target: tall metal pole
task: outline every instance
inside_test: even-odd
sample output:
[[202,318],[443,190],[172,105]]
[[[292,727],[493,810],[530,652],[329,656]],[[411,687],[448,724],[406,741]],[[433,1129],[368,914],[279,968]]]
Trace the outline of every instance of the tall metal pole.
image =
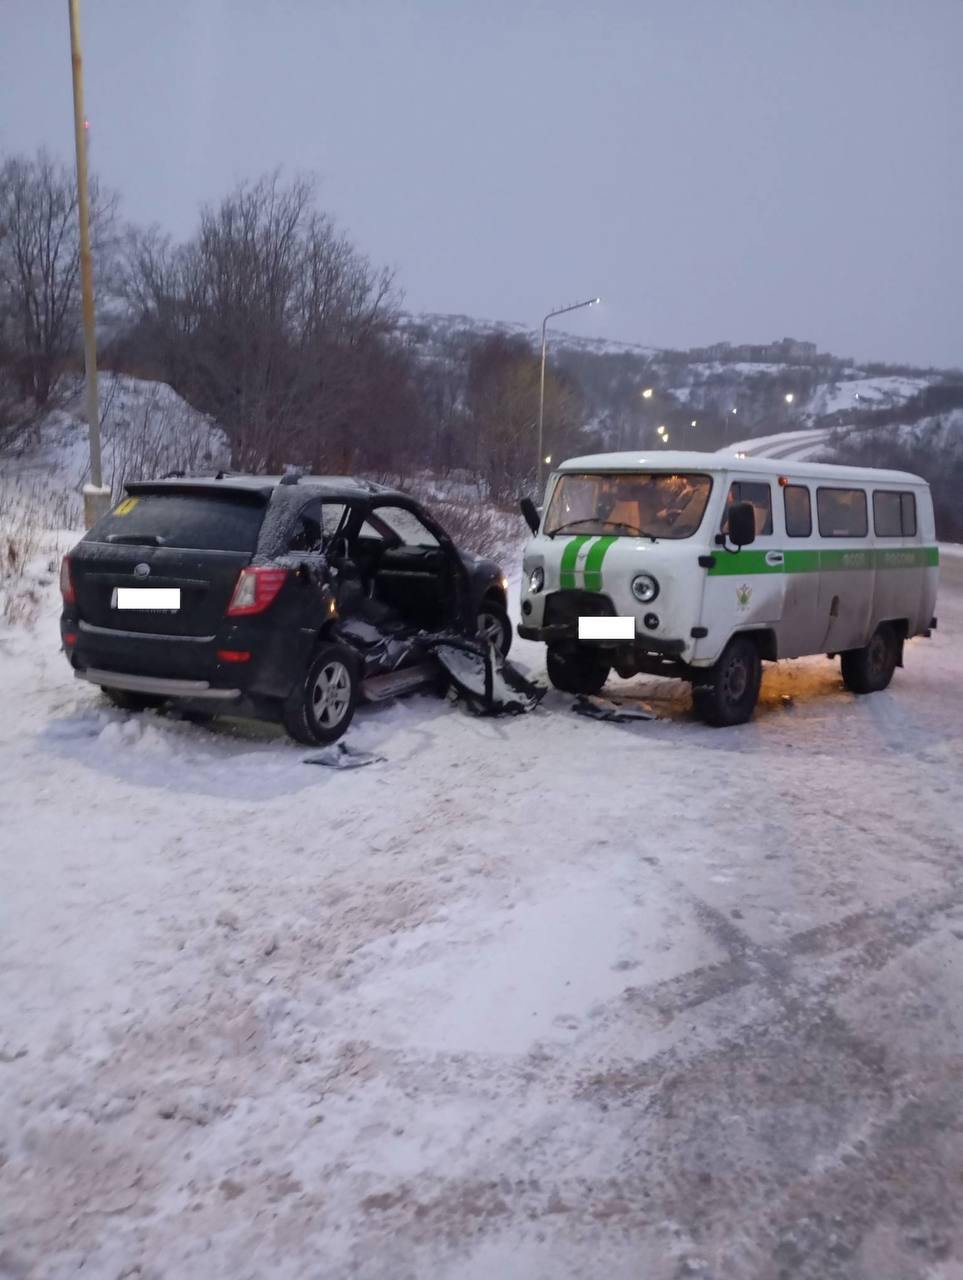
[[536,503],[541,503],[543,476],[542,470],[543,448],[544,395],[545,387],[546,355],[546,330],[548,317],[546,316],[542,324],[539,403],[538,424],[537,453],[536,484]]
[[[80,248],[80,272],[83,318],[86,387],[86,411],[89,433],[91,488],[102,491],[102,468],[97,385],[96,342],[92,258],[90,244],[88,175],[87,166],[87,133],[83,102],[83,81],[79,23],[78,0],[68,0],[71,47]],[[85,516],[89,526],[106,507],[105,495],[86,492],[85,497]]]
[[543,435],[545,379],[546,363],[547,323],[553,317],[596,304],[601,300],[597,297],[550,311],[544,318],[542,324],[540,381],[537,446],[538,450],[536,472],[536,502],[541,501],[543,478]]

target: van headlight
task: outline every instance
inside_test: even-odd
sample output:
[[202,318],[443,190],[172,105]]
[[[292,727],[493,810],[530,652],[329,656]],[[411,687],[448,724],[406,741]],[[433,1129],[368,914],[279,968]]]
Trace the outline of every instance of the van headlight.
[[529,578],[529,590],[533,593],[538,593],[543,589],[545,579],[544,570],[541,566],[537,566],[531,572]]
[[639,574],[632,579],[631,589],[634,596],[640,603],[648,603],[656,599],[659,593],[659,583],[654,577],[648,574]]

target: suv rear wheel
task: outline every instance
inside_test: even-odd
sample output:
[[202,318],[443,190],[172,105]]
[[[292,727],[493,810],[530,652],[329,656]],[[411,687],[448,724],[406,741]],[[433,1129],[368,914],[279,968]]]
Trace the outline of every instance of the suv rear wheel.
[[693,686],[693,703],[696,713],[708,724],[718,727],[727,727],[747,722],[751,717],[757,701],[761,682],[761,659],[756,644],[746,636],[737,635],[730,640],[717,663]]
[[283,724],[289,735],[297,741],[309,745],[320,745],[334,742],[345,733],[353,717],[360,690],[360,680],[357,660],[353,652],[344,645],[328,643],[320,646],[301,680],[289,696],[283,708]]
[[864,694],[884,690],[892,679],[899,656],[899,638],[893,627],[882,623],[877,629],[867,645],[862,648],[841,653],[841,672],[844,684],[851,691],[857,694]]

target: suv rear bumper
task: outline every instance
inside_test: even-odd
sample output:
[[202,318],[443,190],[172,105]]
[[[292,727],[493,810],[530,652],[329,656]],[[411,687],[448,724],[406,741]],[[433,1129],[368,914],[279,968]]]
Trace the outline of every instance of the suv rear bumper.
[[99,686],[171,698],[204,699],[227,701],[241,697],[241,690],[236,688],[214,688],[207,681],[156,677],[117,672],[94,668],[87,668],[83,670],[75,669],[75,678],[86,680]]

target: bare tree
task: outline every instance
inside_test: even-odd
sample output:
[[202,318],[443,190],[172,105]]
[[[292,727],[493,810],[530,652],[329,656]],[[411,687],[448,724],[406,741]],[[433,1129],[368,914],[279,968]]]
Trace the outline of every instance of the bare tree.
[[203,210],[198,234],[187,244],[177,247],[156,232],[130,234],[126,259],[127,295],[134,305],[143,334],[163,355],[168,379],[191,403],[220,423],[230,438],[234,466],[275,469],[286,461],[304,461],[321,467],[333,456],[353,458],[358,452],[358,422],[376,387],[370,376],[376,351],[387,359],[384,343],[396,320],[396,295],[390,273],[374,269],[316,207],[313,184],[301,178],[284,185],[276,173],[252,184],[242,184],[217,207]]
[[[15,156],[0,164],[0,310],[5,314],[4,335],[8,365],[16,381],[20,398],[40,408],[46,406],[68,361],[76,349],[80,310],[79,243],[76,184],[73,171],[52,161],[42,150],[35,158]],[[104,265],[111,249],[115,202],[94,179],[91,183],[92,246],[100,264]]]

